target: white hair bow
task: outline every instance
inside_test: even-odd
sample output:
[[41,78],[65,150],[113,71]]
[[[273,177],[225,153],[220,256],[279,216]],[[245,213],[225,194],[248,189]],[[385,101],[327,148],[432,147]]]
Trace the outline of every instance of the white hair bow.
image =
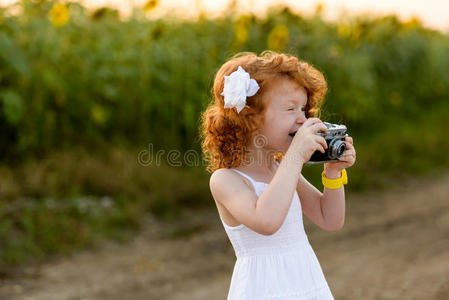
[[259,86],[256,80],[250,78],[249,74],[240,66],[239,66],[237,70],[232,73],[228,76],[224,76],[225,80],[224,87],[221,95],[224,96],[224,108],[229,108],[236,107],[238,114],[245,107],[246,103],[246,98],[255,94],[259,90]]

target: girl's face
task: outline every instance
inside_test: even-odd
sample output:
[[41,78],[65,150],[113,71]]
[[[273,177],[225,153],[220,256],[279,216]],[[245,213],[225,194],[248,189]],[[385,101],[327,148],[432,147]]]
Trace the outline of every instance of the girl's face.
[[281,78],[274,81],[264,95],[267,105],[264,120],[264,124],[260,133],[266,137],[266,143],[265,148],[276,151],[280,151],[285,153],[293,140],[293,136],[289,135],[297,131],[307,119],[305,113],[305,108],[307,101],[307,92],[303,87],[291,79],[285,78]]

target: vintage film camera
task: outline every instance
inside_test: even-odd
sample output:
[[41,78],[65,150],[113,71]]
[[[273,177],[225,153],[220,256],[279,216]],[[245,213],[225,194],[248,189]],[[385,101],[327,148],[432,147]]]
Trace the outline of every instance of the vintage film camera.
[[327,122],[323,122],[328,129],[326,134],[321,131],[320,130],[317,134],[325,138],[328,147],[325,151],[325,153],[321,153],[320,151],[315,151],[308,162],[305,163],[309,164],[313,164],[338,161],[340,157],[342,157],[346,149],[345,138],[348,134],[346,133],[347,129],[345,125],[332,124]]

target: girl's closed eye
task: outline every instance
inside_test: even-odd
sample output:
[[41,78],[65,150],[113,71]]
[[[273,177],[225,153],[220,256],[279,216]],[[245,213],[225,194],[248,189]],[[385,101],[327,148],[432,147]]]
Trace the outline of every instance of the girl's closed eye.
[[[295,109],[294,107],[290,108],[287,110],[291,111]],[[301,111],[305,111],[305,107],[303,107],[302,106]]]

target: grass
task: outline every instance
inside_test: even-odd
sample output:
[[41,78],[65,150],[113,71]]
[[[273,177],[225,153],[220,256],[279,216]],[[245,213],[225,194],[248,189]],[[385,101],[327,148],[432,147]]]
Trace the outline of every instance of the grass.
[[0,196],[3,200],[0,205],[0,267],[15,266],[48,258],[56,254],[66,254],[91,246],[98,240],[105,237],[118,240],[125,240],[140,228],[142,218],[147,214],[153,214],[164,220],[168,221],[179,216],[181,208],[187,206],[205,205],[210,199],[206,174],[195,170],[188,170],[166,166],[142,166],[137,163],[137,151],[109,148],[108,152],[93,153],[83,149],[72,150],[50,154],[37,161],[31,160],[14,167],[3,166],[1,170],[0,185],[5,188],[0,189]]
[[[80,4],[69,4],[70,20],[64,27],[56,27],[46,18],[52,2],[22,1],[27,9],[20,16],[4,16],[0,25],[0,58],[2,83],[0,97],[0,200],[0,269],[17,266],[90,247],[103,238],[126,240],[141,228],[141,220],[150,213],[168,222],[180,217],[183,208],[214,207],[208,185],[209,174],[204,171],[204,166],[178,167],[168,164],[165,155],[160,165],[153,164],[146,166],[138,162],[138,154],[144,148],[136,143],[146,139],[165,148],[200,149],[197,137],[198,116],[209,100],[207,92],[212,85],[211,76],[230,54],[240,51],[260,52],[268,47],[280,51],[288,51],[320,68],[327,77],[329,93],[324,107],[330,121],[346,124],[357,149],[357,163],[348,170],[349,182],[346,188],[348,192],[387,189],[411,176],[423,176],[449,167],[449,144],[446,131],[449,113],[447,75],[448,36],[424,28],[419,24],[402,23],[394,16],[334,24],[326,23],[317,17],[305,18],[286,9],[271,12],[266,19],[246,16],[188,22],[165,19],[119,22],[113,14],[86,15]],[[322,165],[304,166],[303,175],[320,190]],[[192,228],[173,232],[172,237],[187,236],[202,228]]]
[[[94,246],[96,242],[104,238],[125,241],[141,228],[141,220],[149,213],[167,222],[179,218],[183,208],[214,207],[208,184],[209,176],[202,166],[187,168],[170,166],[162,159],[160,165],[155,164],[146,166],[138,163],[137,156],[141,149],[105,146],[92,150],[80,148],[68,149],[25,161],[19,164],[0,167],[0,198],[4,200],[0,204],[0,269],[18,266],[35,261],[41,261],[58,254],[64,255]],[[388,130],[353,138],[357,152],[357,163],[348,170],[349,183],[346,187],[347,192],[358,192],[366,190],[385,190],[411,177],[419,177],[431,173],[436,175],[449,167],[449,143],[446,132],[448,107],[437,107],[416,120],[395,120],[383,125]],[[320,180],[322,165],[306,165],[303,169],[304,176],[321,191],[322,187]],[[173,238],[193,234],[196,228],[173,232]]]

